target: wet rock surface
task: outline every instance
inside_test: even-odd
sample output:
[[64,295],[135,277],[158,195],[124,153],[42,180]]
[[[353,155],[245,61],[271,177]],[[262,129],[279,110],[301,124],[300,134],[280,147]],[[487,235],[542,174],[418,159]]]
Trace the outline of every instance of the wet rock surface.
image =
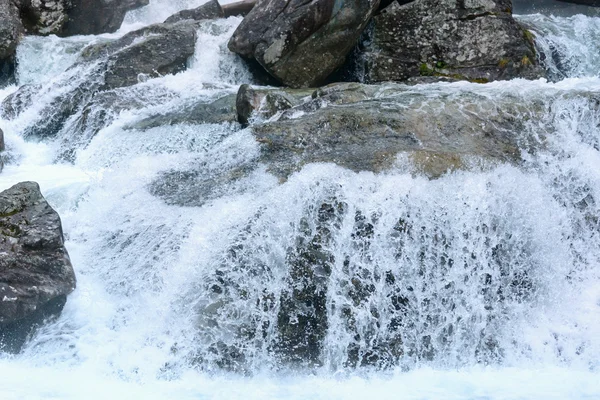
[[19,19],[18,9],[13,4],[10,0],[0,0],[0,87],[13,81],[14,77],[15,61],[15,52],[19,41],[24,31],[23,27]]
[[54,136],[62,129],[66,122],[76,111],[90,103],[96,94],[131,86],[153,77],[180,72],[186,69],[188,58],[194,54],[196,38],[197,21],[183,21],[172,24],[156,24],[127,34],[119,39],[90,46],[83,50],[80,60],[61,75],[56,84],[51,87],[44,87],[40,85],[26,85],[5,99],[0,110],[5,117],[14,118],[30,105],[36,96],[45,95],[55,91],[62,93],[54,98],[40,113],[42,117],[39,122],[30,126],[25,132],[25,136],[45,137]]
[[436,77],[483,82],[519,77],[536,78],[543,75],[543,71],[537,64],[532,34],[524,29],[511,17],[512,5],[510,0],[479,0],[458,2],[451,0],[417,0],[404,5],[394,2],[373,19],[364,39],[356,65],[355,73],[366,82],[403,81],[415,77]]
[[528,146],[527,139],[519,136],[524,129],[524,119],[514,118],[515,114],[536,118],[544,111],[543,104],[532,101],[525,103],[508,96],[500,102],[490,100],[476,92],[458,95],[440,93],[435,97],[411,90],[409,86],[397,85],[368,85],[349,83],[328,86],[315,91],[310,100],[281,112],[279,117],[262,123],[258,120],[250,129],[262,147],[261,158],[277,176],[284,178],[304,165],[313,162],[332,162],[355,171],[380,171],[393,167],[401,154],[407,155],[420,171],[431,177],[439,176],[449,170],[466,167],[476,160],[518,163],[522,149]]
[[240,25],[229,42],[229,49],[245,57],[256,59],[268,72],[287,86],[296,87],[313,87],[319,85],[335,70],[344,63],[347,54],[351,51],[371,16],[376,10],[379,4],[379,0],[319,0],[311,2],[290,2],[283,0],[269,0],[258,3]]
[[0,350],[10,352],[18,352],[35,327],[43,323],[47,319],[59,315],[66,301],[66,296],[74,290],[76,283],[74,272],[64,243],[60,218],[43,197],[37,184],[33,182],[22,182],[0,193],[0,269]]

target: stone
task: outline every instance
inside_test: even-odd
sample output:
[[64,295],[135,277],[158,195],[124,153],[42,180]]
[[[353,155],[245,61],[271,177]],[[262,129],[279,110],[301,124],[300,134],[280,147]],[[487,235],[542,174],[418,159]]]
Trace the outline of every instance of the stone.
[[363,44],[356,72],[365,82],[404,81],[414,77],[439,77],[483,83],[492,81],[519,77],[534,79],[543,76],[543,69],[537,65],[533,34],[520,26],[511,15],[512,6],[510,0],[474,0],[458,2],[454,0],[416,0],[402,6],[395,1],[374,18]]
[[[539,118],[545,110],[543,103],[535,98],[524,101],[508,96],[492,100],[475,92],[459,95],[441,92],[434,97],[429,94],[411,91],[410,86],[387,84],[382,86],[346,83],[332,85],[316,90],[310,99],[301,104],[282,111],[276,118],[251,124],[250,128],[261,147],[260,162],[266,164],[269,170],[281,179],[285,179],[293,172],[312,162],[332,162],[351,170],[380,172],[398,165],[398,156],[404,156],[415,172],[434,178],[452,170],[474,168],[487,163],[519,163],[522,149],[527,147],[533,139],[519,137],[519,133],[526,131],[526,120]],[[522,115],[518,120],[513,116]]]
[[318,0],[310,2],[279,0],[266,0],[258,3],[246,17],[234,33],[228,45],[230,50],[244,57],[255,59],[273,76],[284,84],[293,88],[314,87],[324,82],[327,77],[343,64],[348,54],[354,47],[364,28],[379,5],[379,0]]
[[225,16],[223,10],[221,6],[217,0],[211,0],[206,3],[194,9],[183,10],[171,16],[163,22],[168,23],[172,23],[188,19],[198,21],[209,19],[213,19],[222,18]]
[[0,0],[0,87],[6,84],[14,82],[15,60],[15,55],[17,46],[24,30],[19,18],[18,10],[10,0]]
[[75,289],[76,279],[64,242],[60,217],[44,199],[36,182],[22,182],[0,193],[0,272],[0,350],[8,352],[18,352],[36,327],[48,319],[59,315],[66,301],[67,295]]
[[[197,22],[191,21],[182,21],[174,24],[155,24],[130,33],[114,41],[90,46],[83,50],[81,62],[91,62],[106,59],[106,71],[104,75],[105,82],[99,90],[107,90],[138,84],[141,75],[147,78],[170,74],[174,74],[185,70],[187,61],[195,52]],[[72,68],[76,68],[79,64],[75,64]]]

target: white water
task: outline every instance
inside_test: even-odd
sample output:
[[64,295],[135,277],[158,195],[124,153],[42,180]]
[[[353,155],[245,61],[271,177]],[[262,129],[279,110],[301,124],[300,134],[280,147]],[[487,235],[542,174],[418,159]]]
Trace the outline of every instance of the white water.
[[[330,164],[310,165],[281,185],[261,167],[197,208],[170,205],[150,193],[149,186],[162,171],[197,171],[203,176],[252,162],[260,150],[249,132],[230,125],[178,125],[138,131],[126,127],[147,115],[178,109],[192,101],[235,93],[239,85],[251,81],[250,75],[224,45],[240,19],[206,23],[200,30],[196,55],[188,72],[148,81],[120,93],[146,102],[144,107],[123,112],[85,146],[72,136],[70,120],[56,138],[35,142],[22,136],[25,129],[40,118],[40,110],[61,90],[68,90],[81,71],[66,79],[58,74],[67,69],[83,45],[103,38],[27,38],[19,49],[19,83],[45,83],[46,93],[14,121],[0,120],[11,159],[0,176],[0,191],[22,180],[35,180],[62,217],[67,244],[78,278],[78,289],[71,295],[59,320],[43,328],[18,356],[0,356],[0,385],[3,399],[131,398],[322,399],[351,398],[410,399],[600,399],[600,254],[598,221],[600,190],[600,135],[597,103],[600,85],[597,41],[589,39],[600,35],[600,19],[580,16],[569,18],[521,17],[538,36],[544,54],[558,53],[548,64],[559,83],[516,81],[479,85],[463,83],[417,86],[411,91],[460,97],[472,93],[496,100],[510,95],[517,101],[542,100],[548,112],[542,121],[530,121],[524,136],[546,136],[544,151],[526,155],[522,167],[498,166],[479,172],[455,172],[434,181],[414,176],[405,166],[384,174],[353,173]],[[285,287],[290,249],[302,233],[303,217],[314,232],[320,204],[339,202],[343,209],[326,250],[335,258],[327,288],[328,328],[320,367],[294,372],[282,370],[270,346],[276,338],[277,311],[253,306],[271,293],[276,300]],[[346,367],[348,346],[356,344],[363,355],[396,336],[389,327],[396,315],[390,305],[393,296],[408,298],[407,318],[400,323],[403,355],[390,370]],[[119,34],[163,19],[175,11],[201,2],[153,1],[150,7],[131,14]],[[219,369],[221,353],[209,350],[217,342],[243,348],[246,376]],[[372,293],[352,305],[349,276],[374,285]],[[215,271],[222,271],[236,289],[221,298],[209,290],[217,281]],[[357,211],[372,225],[373,239],[355,238]],[[238,336],[239,328],[257,327],[268,320],[271,328],[250,339]],[[356,323],[349,328],[341,310],[350,307]],[[60,156],[75,146],[74,163],[62,162]],[[398,283],[392,286],[377,278],[391,271]],[[17,88],[0,89],[0,100]]]

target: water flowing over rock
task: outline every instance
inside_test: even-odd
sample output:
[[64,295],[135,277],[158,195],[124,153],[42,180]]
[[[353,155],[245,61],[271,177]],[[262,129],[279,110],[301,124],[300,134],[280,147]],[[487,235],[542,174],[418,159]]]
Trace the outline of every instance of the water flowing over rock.
[[1,86],[13,79],[15,65],[15,52],[20,38],[23,33],[23,27],[19,19],[19,15],[17,9],[10,0],[0,0],[0,86]]
[[308,2],[277,0],[260,1],[252,10],[240,25],[229,42],[229,49],[245,57],[255,59],[273,76],[290,87],[313,87],[321,83],[344,62],[347,55],[354,46],[371,16],[379,4],[379,0],[319,0]]
[[64,246],[62,228],[60,218],[43,197],[37,183],[23,181],[0,194],[0,350],[12,352],[17,352],[35,327],[46,319],[59,315],[66,301],[66,296],[74,290],[76,282],[74,272],[67,251]]
[[93,45],[84,49],[78,62],[61,75],[54,86],[50,88],[39,85],[26,85],[4,100],[1,111],[7,118],[14,118],[31,105],[35,96],[40,94],[40,90],[52,90],[61,93],[41,113],[42,118],[39,123],[29,128],[27,135],[45,137],[55,135],[63,126],[66,120],[78,110],[88,104],[97,93],[130,86],[153,77],[180,72],[186,69],[188,58],[193,55],[195,50],[197,22],[187,20],[172,24],[156,24],[127,34],[119,39]]
[[199,21],[207,19],[211,19],[220,18],[224,17],[224,13],[221,6],[217,0],[210,0],[201,6],[194,9],[183,10],[173,15],[163,22],[168,23],[172,23],[188,19]]
[[510,0],[480,0],[457,2],[453,0],[417,0],[404,5],[394,2],[373,19],[359,56],[357,75],[366,82],[401,81],[416,77],[436,77],[483,82],[519,77],[536,78],[543,75],[542,69],[538,68],[532,34],[520,27],[511,14],[512,6]]
[[[523,120],[513,118],[513,114],[526,115],[534,119],[544,112],[544,104],[534,100],[525,104],[509,97],[491,102],[475,93],[458,97],[440,94],[439,100],[419,95],[406,86],[389,84],[372,86],[350,83],[332,85],[319,89],[307,100],[298,105],[282,107],[278,115],[264,122],[259,119],[250,127],[257,141],[262,144],[261,160],[267,163],[271,171],[284,178],[304,165],[313,162],[332,162],[355,171],[382,171],[395,165],[398,154],[406,154],[420,171],[432,178],[449,171],[488,161],[519,162],[521,149],[528,148],[528,139],[518,136],[523,130]],[[263,109],[272,107],[263,102]],[[268,115],[276,114],[269,110]]]

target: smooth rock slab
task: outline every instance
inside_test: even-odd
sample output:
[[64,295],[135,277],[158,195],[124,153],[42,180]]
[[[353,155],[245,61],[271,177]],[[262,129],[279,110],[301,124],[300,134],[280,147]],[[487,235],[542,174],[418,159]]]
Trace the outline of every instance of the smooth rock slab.
[[60,217],[44,199],[36,182],[22,182],[0,193],[0,351],[18,352],[34,329],[48,318],[58,316],[66,301],[66,296],[76,288],[76,278],[64,242]]

